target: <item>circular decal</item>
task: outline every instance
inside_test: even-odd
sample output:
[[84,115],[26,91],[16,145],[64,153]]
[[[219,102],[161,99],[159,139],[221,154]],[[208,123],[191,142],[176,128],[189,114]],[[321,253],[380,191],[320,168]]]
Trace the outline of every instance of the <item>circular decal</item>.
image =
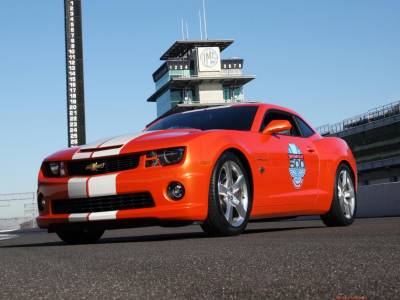
[[211,48],[206,48],[208,49],[203,50],[200,56],[201,63],[206,67],[208,68],[212,68],[216,66],[218,62],[219,56],[218,58],[218,54],[215,50]]

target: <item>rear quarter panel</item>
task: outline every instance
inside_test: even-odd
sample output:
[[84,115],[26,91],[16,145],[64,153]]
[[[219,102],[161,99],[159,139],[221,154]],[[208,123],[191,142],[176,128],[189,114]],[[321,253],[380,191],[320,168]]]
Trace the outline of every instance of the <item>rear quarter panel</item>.
[[357,189],[357,171],[356,162],[350,148],[344,140],[334,137],[323,137],[314,142],[317,150],[320,161],[320,176],[319,187],[321,192],[317,199],[316,206],[321,210],[326,212],[330,208],[334,193],[334,183],[337,169],[342,162],[347,163],[353,171],[355,188]]

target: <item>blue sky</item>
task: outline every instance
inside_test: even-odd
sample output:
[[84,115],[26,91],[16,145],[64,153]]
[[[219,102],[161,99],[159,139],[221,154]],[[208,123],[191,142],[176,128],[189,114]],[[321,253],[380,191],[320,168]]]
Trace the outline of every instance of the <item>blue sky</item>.
[[[223,53],[223,57],[239,56],[245,58],[245,73],[256,75],[256,79],[245,87],[246,99],[276,103],[297,110],[316,126],[335,122],[375,107],[400,99],[400,1],[338,0],[271,1],[261,0],[236,1],[230,0],[207,0],[209,38],[232,38],[237,41]],[[1,104],[0,193],[32,191],[36,190],[36,175],[42,159],[49,154],[66,146],[66,111],[63,0],[0,0],[0,98]],[[181,38],[180,24],[182,16],[189,22],[189,38],[199,38],[198,12],[202,0],[137,1],[127,0],[110,1],[102,0],[83,0],[83,26],[87,141],[140,130],[156,115],[156,105],[145,101],[154,90],[151,74],[160,64],[159,57],[174,41]]]

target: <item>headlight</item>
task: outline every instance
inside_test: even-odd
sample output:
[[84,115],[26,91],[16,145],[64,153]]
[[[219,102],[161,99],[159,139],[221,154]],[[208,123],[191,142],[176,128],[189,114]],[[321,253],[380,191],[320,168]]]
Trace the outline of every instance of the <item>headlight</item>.
[[182,161],[184,154],[185,149],[184,147],[181,147],[177,148],[171,148],[159,150],[150,151],[146,153],[146,164],[145,162],[146,167],[164,166],[176,164]]
[[65,166],[64,162],[49,162],[47,163],[46,172],[45,172],[48,177],[63,177],[66,175]]

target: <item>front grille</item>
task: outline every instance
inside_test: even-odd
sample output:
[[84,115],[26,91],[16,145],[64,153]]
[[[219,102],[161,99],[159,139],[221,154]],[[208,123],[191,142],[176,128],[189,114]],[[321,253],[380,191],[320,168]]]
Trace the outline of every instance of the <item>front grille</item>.
[[55,214],[86,213],[132,209],[155,207],[153,198],[149,192],[139,193],[107,196],[87,198],[66,199],[60,200],[54,200],[52,203],[52,212]]
[[137,154],[133,155],[129,155],[110,157],[100,158],[86,159],[82,160],[70,161],[67,163],[68,173],[70,176],[89,175],[94,175],[120,171],[136,168],[139,163],[140,155]]

